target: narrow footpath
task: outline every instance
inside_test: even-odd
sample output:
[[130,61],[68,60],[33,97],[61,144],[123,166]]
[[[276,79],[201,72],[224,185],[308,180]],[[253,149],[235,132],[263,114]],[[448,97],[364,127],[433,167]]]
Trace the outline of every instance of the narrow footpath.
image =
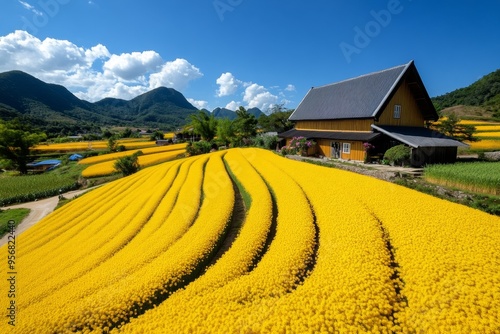
[[[52,197],[36,201],[23,203],[4,207],[0,208],[3,210],[21,208],[25,208],[30,209],[30,213],[16,228],[15,232],[16,237],[42,219],[49,214],[54,211],[59,201],[58,196]],[[71,199],[95,188],[87,188],[89,189],[77,190],[61,194],[67,199]],[[0,246],[4,245],[7,241],[8,234],[0,239]]]

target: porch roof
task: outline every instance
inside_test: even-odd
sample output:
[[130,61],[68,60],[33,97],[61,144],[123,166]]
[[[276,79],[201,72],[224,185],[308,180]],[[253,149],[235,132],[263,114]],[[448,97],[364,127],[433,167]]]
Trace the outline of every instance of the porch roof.
[[401,142],[415,148],[422,147],[451,147],[468,146],[468,145],[444,135],[438,132],[422,127],[389,126],[376,125],[372,124],[371,127],[375,130]]
[[302,136],[303,137],[313,139],[322,139],[339,140],[358,141],[362,141],[367,142],[372,140],[380,135],[380,133],[364,132],[350,132],[328,131],[302,130],[292,129],[285,132],[278,134],[279,137],[284,138],[290,138]]

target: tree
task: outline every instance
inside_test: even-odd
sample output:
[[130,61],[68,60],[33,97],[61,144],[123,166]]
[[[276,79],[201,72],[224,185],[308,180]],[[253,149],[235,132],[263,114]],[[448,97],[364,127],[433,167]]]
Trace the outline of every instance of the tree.
[[21,174],[27,174],[27,166],[28,160],[34,146],[46,139],[46,135],[43,133],[34,133],[30,131],[18,122],[17,121],[5,122],[0,122],[0,157],[11,161]]
[[107,139],[113,136],[113,133],[108,129],[107,129],[103,132],[102,137]]
[[227,118],[223,118],[225,119],[220,119],[218,122],[217,131],[217,135],[218,141],[222,142],[227,146],[234,139],[235,135],[235,131],[233,121]]
[[150,135],[150,139],[151,141],[162,140],[164,139],[164,133],[162,131],[156,130]]
[[235,131],[237,135],[240,139],[254,137],[256,134],[256,126],[258,122],[254,115],[248,113],[244,107],[240,106],[238,110],[236,110],[237,117],[234,121]]
[[294,110],[292,109],[286,109],[283,104],[279,104],[272,107],[269,111],[269,115],[264,114],[259,117],[258,122],[264,132],[283,132],[292,129],[294,125],[293,122],[289,121],[290,116]]
[[452,112],[446,119],[441,121],[439,124],[435,125],[436,130],[440,132],[445,135],[460,141],[465,141],[463,140],[472,141],[478,141],[479,139],[474,136],[477,131],[473,125],[467,124],[460,124],[460,119]]
[[115,152],[117,151],[117,147],[118,143],[117,144],[116,136],[112,136],[110,137],[109,137],[107,145],[109,151],[111,152]]
[[142,150],[137,152],[131,155],[127,156],[117,159],[117,160],[114,165],[115,169],[123,173],[124,177],[135,173],[140,169],[140,166],[138,160],[138,156],[143,154]]
[[217,129],[217,118],[216,120],[212,113],[210,116],[206,113],[200,110],[198,113],[190,115],[191,124],[195,133],[199,134],[203,139],[207,141],[211,141],[215,137]]
[[120,133],[120,137],[123,138],[131,138],[133,134],[132,128],[131,130],[128,126],[127,128],[124,129],[123,132]]

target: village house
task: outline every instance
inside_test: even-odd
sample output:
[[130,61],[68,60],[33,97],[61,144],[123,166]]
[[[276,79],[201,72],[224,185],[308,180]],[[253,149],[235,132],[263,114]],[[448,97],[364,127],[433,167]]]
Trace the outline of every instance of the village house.
[[26,165],[28,172],[33,173],[42,173],[46,171],[49,171],[53,169],[58,167],[61,163],[61,160],[55,159],[50,159],[52,160],[47,160],[36,162],[26,164]]
[[309,153],[326,157],[348,160],[363,161],[367,158],[380,159],[386,150],[396,145],[403,144],[411,147],[411,165],[420,166],[429,163],[442,163],[455,161],[458,147],[466,145],[427,128],[425,123],[438,120],[438,115],[429,96],[413,61],[403,65],[324,86],[311,88],[289,119],[295,122],[295,128],[278,135],[282,138],[286,138],[288,144],[293,137],[305,137],[313,140],[317,143]]

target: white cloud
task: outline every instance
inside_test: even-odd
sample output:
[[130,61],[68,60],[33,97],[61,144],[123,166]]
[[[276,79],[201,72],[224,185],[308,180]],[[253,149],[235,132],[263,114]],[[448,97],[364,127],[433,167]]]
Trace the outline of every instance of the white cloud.
[[88,64],[93,64],[94,61],[98,59],[103,59],[112,57],[111,56],[111,55],[107,48],[101,44],[97,44],[99,45],[94,46],[89,49],[85,50],[86,59]]
[[35,8],[35,7],[28,3],[24,1],[19,0],[19,3],[26,9],[30,11],[34,14],[38,16],[42,16],[44,15],[43,12],[40,11]]
[[202,76],[200,70],[183,58],[168,62],[164,62],[159,54],[154,51],[135,52],[116,55],[110,53],[106,46],[98,44],[89,48],[80,47],[68,41],[49,38],[41,40],[25,31],[18,30],[5,36],[0,36],[0,72],[15,70],[21,70],[47,82],[63,85],[80,98],[90,101],[95,101],[108,97],[130,99],[151,89],[161,86],[171,87],[181,91],[189,82]]
[[217,96],[220,97],[231,95],[235,93],[238,88],[238,86],[242,83],[241,81],[236,79],[232,73],[228,72],[221,74],[221,76],[215,82],[219,85],[219,89],[217,91]]
[[190,81],[202,77],[203,75],[199,69],[186,60],[177,58],[175,61],[167,62],[163,65],[160,72],[151,74],[149,80],[150,88],[153,89],[161,86],[165,86],[180,90],[184,89]]
[[194,106],[199,109],[207,108],[208,106],[208,101],[198,100],[196,100],[192,98],[187,98],[188,101]]
[[229,102],[225,107],[227,109],[234,111],[236,110],[242,105],[241,102],[237,102],[233,100],[234,101]]
[[108,61],[104,62],[103,68],[106,75],[112,75],[124,80],[135,80],[145,75],[150,71],[158,70],[163,62],[161,57],[156,51],[145,51],[141,52],[124,53],[120,55],[111,55]]
[[295,91],[296,89],[296,87],[294,85],[290,84],[289,83],[285,89],[285,91]]
[[85,49],[77,46],[66,40],[59,40],[48,38],[42,41],[35,37],[24,31],[16,31],[6,36],[0,36],[0,70],[18,69],[30,72],[48,72],[56,70],[62,70],[71,71],[82,66],[89,66],[89,62],[93,62],[96,57],[101,57],[107,50],[100,45],[90,49],[87,54]]
[[244,94],[243,100],[247,103],[247,107],[250,108],[256,107],[264,111],[270,108],[279,101],[277,96],[272,94],[263,86],[253,83],[246,88]]

